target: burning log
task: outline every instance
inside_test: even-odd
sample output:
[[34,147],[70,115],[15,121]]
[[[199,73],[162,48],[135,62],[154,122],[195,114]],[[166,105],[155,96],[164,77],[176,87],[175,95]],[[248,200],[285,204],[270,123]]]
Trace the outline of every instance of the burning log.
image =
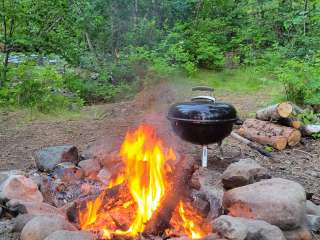
[[285,118],[289,117],[292,112],[293,112],[293,108],[292,104],[288,102],[284,102],[284,103],[277,104],[275,105],[269,106],[256,112],[256,117],[257,119],[266,121],[273,120],[277,121],[278,120],[281,118]]
[[239,130],[239,134],[246,138],[264,145],[269,145],[273,147],[278,150],[282,150],[286,148],[287,144],[290,146],[294,146],[301,141],[301,134],[299,130],[292,128],[281,126],[268,122],[262,121],[255,119],[247,119]]
[[173,213],[180,200],[185,196],[188,191],[189,185],[188,183],[191,178],[193,173],[195,169],[194,170],[195,159],[188,157],[181,157],[181,159],[177,165],[179,167],[173,177],[171,186],[164,198],[161,204],[161,206],[145,226],[144,234],[157,235],[162,233],[169,227],[169,223],[171,219]]

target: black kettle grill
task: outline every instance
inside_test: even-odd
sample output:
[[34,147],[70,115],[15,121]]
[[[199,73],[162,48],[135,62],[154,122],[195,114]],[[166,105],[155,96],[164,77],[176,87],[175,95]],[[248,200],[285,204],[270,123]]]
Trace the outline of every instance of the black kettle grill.
[[234,124],[238,119],[236,109],[230,104],[220,102],[216,102],[216,100],[212,95],[214,89],[207,87],[194,87],[191,91],[203,91],[210,92],[210,96],[201,96],[193,97],[190,102],[184,102],[175,104],[170,107],[167,117],[171,123],[174,132],[182,139],[191,143],[201,145],[203,146],[202,159],[202,166],[207,167],[208,144],[218,143],[221,150],[221,144],[223,139],[230,135]]

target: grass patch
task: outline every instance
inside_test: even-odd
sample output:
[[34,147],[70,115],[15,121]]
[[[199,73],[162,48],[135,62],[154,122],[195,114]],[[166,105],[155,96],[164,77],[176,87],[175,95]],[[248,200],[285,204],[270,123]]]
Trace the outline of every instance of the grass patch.
[[258,94],[270,96],[273,102],[283,100],[283,87],[281,83],[273,78],[272,74],[267,72],[259,71],[257,68],[251,67],[250,68],[228,69],[220,72],[216,72],[208,70],[199,70],[194,76],[190,77],[185,76],[181,75],[176,75],[172,76],[172,82],[175,87],[180,90],[189,88],[190,90],[193,86],[202,85],[211,87],[220,92],[225,92],[225,91],[242,94]]
[[257,70],[254,68],[242,68],[240,69],[229,69],[219,72],[215,72],[203,70],[199,71],[194,77],[191,77],[191,82],[195,84],[206,85],[218,89],[230,91],[241,92],[254,92],[258,91],[267,87],[273,86],[277,88],[281,85],[277,83],[272,77],[272,76]]

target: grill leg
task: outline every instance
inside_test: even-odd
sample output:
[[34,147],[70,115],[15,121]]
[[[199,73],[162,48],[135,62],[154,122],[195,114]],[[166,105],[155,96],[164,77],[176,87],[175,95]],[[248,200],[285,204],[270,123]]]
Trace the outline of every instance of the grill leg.
[[207,168],[208,162],[208,148],[207,146],[203,146],[202,155],[202,167]]

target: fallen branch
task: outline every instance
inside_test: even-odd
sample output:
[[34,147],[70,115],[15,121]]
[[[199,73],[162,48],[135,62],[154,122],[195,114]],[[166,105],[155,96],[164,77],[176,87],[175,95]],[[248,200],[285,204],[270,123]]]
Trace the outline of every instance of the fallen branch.
[[262,155],[270,158],[273,156],[270,153],[266,151],[261,147],[257,144],[241,136],[240,135],[233,131],[230,136],[235,139],[244,144],[259,152]]

